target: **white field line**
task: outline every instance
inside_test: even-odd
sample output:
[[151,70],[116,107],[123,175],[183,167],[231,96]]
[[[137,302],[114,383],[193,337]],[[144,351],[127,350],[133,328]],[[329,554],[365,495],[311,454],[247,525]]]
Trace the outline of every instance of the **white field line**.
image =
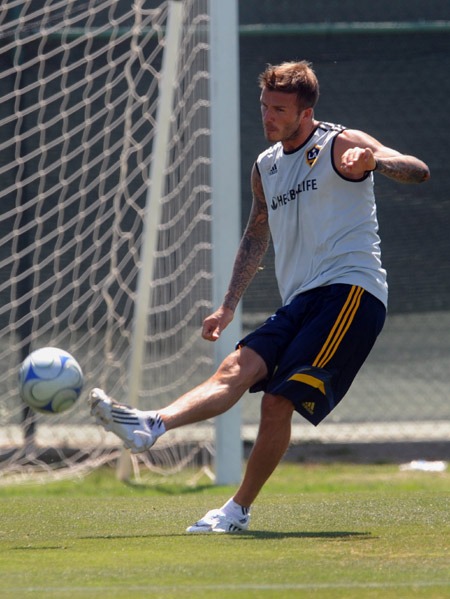
[[[183,585],[131,585],[101,586],[102,593],[122,592],[125,588],[129,593],[140,592],[150,593],[176,591],[180,592],[187,591],[191,593],[195,591],[239,591],[243,590],[268,591],[295,590],[357,589],[392,589],[442,587],[450,587],[450,580],[448,581],[418,581],[388,582],[363,582],[297,583],[275,584],[257,584],[247,583],[204,585],[198,585],[190,583]],[[50,594],[73,593],[83,594],[99,592],[97,587],[83,586],[68,586],[51,588],[44,586],[28,586],[24,587],[1,587],[0,596],[10,593],[46,593]]]

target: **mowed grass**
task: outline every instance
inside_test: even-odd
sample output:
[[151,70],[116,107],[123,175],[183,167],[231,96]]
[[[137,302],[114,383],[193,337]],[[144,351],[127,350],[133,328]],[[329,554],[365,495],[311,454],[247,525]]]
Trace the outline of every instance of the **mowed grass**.
[[283,464],[266,486],[253,509],[251,531],[232,535],[189,535],[184,532],[186,527],[212,508],[220,506],[232,493],[232,489],[212,486],[206,477],[195,487],[189,486],[189,472],[176,480],[153,477],[144,483],[131,486],[118,482],[111,471],[94,472],[83,480],[28,486],[0,487],[0,597],[69,598],[241,598],[387,599],[398,598],[444,599],[450,596],[450,473],[402,472],[395,465],[305,465]]

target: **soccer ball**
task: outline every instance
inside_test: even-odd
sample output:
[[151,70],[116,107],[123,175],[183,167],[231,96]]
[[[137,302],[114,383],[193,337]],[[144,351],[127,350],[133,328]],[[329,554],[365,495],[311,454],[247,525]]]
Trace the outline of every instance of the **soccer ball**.
[[34,351],[24,360],[20,367],[19,374],[19,383],[20,395],[25,403],[38,412],[48,414],[61,413],[72,407],[80,395],[83,382],[83,373],[77,361],[66,351],[52,347],[45,347]]

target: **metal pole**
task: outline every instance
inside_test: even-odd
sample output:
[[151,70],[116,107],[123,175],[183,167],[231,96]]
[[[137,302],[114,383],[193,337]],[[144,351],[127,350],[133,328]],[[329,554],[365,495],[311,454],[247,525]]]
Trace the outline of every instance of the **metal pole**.
[[[211,106],[212,207],[213,223],[212,228],[213,250],[213,303],[216,308],[221,304],[228,286],[234,260],[241,234],[240,213],[239,100],[238,19],[238,7],[237,0],[210,0],[210,62],[211,82],[210,86]],[[243,448],[241,437],[241,411],[239,403],[226,413],[216,418],[216,457],[215,464],[216,484],[237,484],[240,480],[242,472]],[[233,321],[223,332],[219,340],[215,342],[215,365],[217,368],[224,358],[230,353],[241,336],[241,311],[239,306]]]

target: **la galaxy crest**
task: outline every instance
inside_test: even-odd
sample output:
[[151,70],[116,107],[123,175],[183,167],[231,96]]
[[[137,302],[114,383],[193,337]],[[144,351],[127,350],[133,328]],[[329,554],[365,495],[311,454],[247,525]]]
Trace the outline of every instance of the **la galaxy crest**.
[[321,148],[321,146],[315,145],[313,147],[305,151],[306,162],[310,168],[311,168],[317,159]]

